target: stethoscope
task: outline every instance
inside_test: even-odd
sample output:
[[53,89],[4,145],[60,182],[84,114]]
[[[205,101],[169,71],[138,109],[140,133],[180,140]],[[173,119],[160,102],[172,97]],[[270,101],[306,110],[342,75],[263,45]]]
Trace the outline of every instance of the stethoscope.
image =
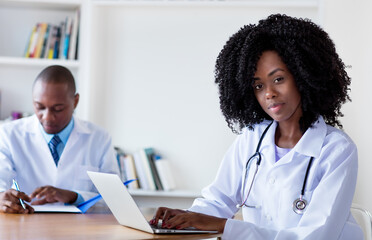
[[[272,124],[274,122],[271,122],[266,128],[262,134],[260,138],[255,152],[248,160],[245,167],[245,173],[243,181],[242,196],[242,203],[237,205],[236,207],[239,208],[243,207],[243,206],[251,208],[257,208],[257,206],[255,206],[247,205],[246,203],[249,196],[260,164],[262,159],[261,154],[259,151],[262,141],[268,130]],[[308,178],[308,174],[311,166],[312,165],[313,157],[311,157],[308,164],[303,183],[302,190],[301,189],[300,197],[294,200],[293,203],[293,211],[299,215],[303,214],[308,204],[306,199],[304,199],[304,196],[306,184]],[[256,159],[256,168],[250,185],[246,196],[244,200],[243,202],[244,193],[244,190],[246,186],[246,181],[247,175],[249,168],[249,164],[252,160]]]

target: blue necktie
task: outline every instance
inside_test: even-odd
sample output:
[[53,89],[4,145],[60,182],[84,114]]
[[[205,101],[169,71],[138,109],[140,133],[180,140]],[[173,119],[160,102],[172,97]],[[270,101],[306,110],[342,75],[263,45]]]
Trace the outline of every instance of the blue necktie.
[[61,141],[61,139],[57,136],[59,135],[54,135],[54,136],[49,143],[50,144],[48,144],[53,158],[57,167],[58,164],[59,158],[59,155],[57,151],[57,147],[58,145]]

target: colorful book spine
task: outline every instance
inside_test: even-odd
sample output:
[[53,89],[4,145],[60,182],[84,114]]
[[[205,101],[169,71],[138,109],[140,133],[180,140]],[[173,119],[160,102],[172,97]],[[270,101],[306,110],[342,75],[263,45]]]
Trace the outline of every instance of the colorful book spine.
[[64,22],[61,22],[60,27],[60,38],[58,50],[59,50],[58,58],[61,59],[63,59],[63,52],[65,41],[66,24],[66,21],[62,21]]
[[133,155],[134,161],[138,176],[138,179],[141,189],[148,190],[150,190],[149,184],[148,183],[147,176],[144,169],[141,157],[139,152],[134,152]]
[[77,41],[78,32],[79,28],[80,11],[78,9],[75,13],[75,15],[72,24],[71,34],[69,48],[68,59],[76,59]]
[[47,28],[48,24],[44,23],[41,23],[40,26],[40,30],[38,36],[38,38],[34,55],[33,57],[36,58],[40,58],[44,41],[45,39],[45,35]]
[[71,17],[67,17],[66,22],[65,35],[64,40],[64,44],[63,48],[62,57],[64,59],[68,59],[69,50],[70,44],[71,33],[72,23],[72,19]]
[[50,24],[47,24],[47,28],[45,33],[44,35],[44,39],[41,52],[40,57],[41,58],[46,58],[46,57],[48,50],[47,51],[48,46],[48,42],[50,38],[51,26]]
[[[138,178],[133,157],[133,156],[129,154],[126,154],[123,159],[124,166],[124,170],[127,177],[127,179],[138,179]],[[135,181],[128,185],[129,190],[130,189],[137,189],[140,187],[138,181]]]
[[163,159],[159,156],[155,156],[154,161],[160,177],[163,187],[164,190],[167,191],[172,190],[176,188],[176,186],[173,175],[171,169],[169,161],[165,159]]
[[57,32],[56,39],[54,45],[53,55],[52,58],[54,59],[58,59],[60,54],[59,55],[60,51],[58,50],[60,50],[61,34],[61,27],[57,27]]
[[23,55],[27,58],[31,57],[30,56],[30,51],[35,37],[37,30],[37,25],[35,25],[32,29],[27,46],[25,51],[25,55]]
[[156,190],[155,180],[154,180],[151,169],[147,155],[145,149],[141,149],[139,152],[140,157],[142,166],[144,170],[146,177],[146,179],[148,183],[148,190]]
[[49,54],[49,51],[51,43],[53,40],[53,32],[54,26],[49,24],[48,27],[48,31],[47,29],[48,35],[46,41],[45,43],[44,41],[45,47],[43,50],[42,58],[48,58]]
[[38,39],[38,38],[40,31],[41,26],[38,22],[38,24],[36,24],[36,28],[35,33],[33,37],[31,45],[29,51],[29,58],[34,58],[35,54],[36,47]]
[[153,179],[155,184],[156,190],[163,190],[162,182],[161,182],[156,166],[154,161],[154,157],[156,156],[154,152],[153,148],[147,148],[143,150],[146,152],[148,162],[149,162],[150,167]]

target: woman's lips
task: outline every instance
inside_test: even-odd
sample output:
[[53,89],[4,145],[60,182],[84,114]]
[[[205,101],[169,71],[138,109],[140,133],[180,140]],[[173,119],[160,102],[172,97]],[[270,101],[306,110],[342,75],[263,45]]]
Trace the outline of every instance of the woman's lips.
[[284,104],[282,103],[272,103],[274,104],[270,104],[268,108],[270,110],[274,113],[276,113],[281,109]]

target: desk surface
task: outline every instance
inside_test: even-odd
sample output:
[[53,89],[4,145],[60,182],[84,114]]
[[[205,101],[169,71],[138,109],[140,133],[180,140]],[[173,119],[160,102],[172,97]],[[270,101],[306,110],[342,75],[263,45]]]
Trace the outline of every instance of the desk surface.
[[96,213],[83,214],[59,213],[39,213],[26,215],[16,214],[6,214],[0,213],[0,239],[75,239],[102,239],[106,240],[115,239],[199,239],[215,238],[221,236],[220,234],[201,234],[159,235],[151,234],[140,231],[119,225],[119,224],[111,213]]

